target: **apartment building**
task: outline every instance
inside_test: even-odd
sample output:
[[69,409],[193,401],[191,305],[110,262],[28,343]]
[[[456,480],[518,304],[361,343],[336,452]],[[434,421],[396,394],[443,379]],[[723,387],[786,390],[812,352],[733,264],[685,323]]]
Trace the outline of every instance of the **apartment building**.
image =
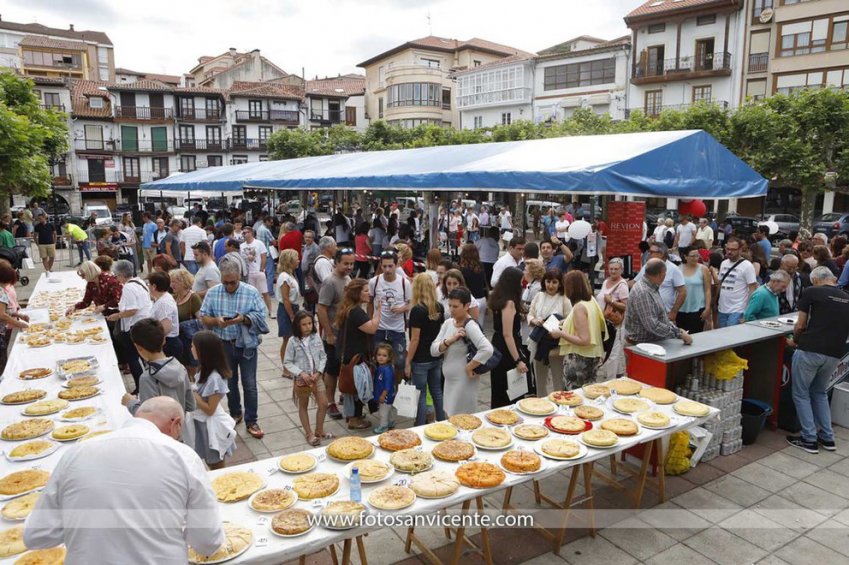
[[462,129],[476,129],[510,124],[514,121],[533,119],[534,58],[529,55],[514,55],[456,73],[456,84],[457,90],[456,105],[460,115],[459,124]]
[[365,118],[365,93],[366,77],[358,74],[347,74],[327,78],[310,80],[306,81],[305,100],[306,107],[305,116],[308,126],[312,129],[337,125],[343,125],[361,132],[365,130],[367,126]]
[[382,120],[404,127],[414,127],[424,124],[431,124],[460,127],[460,112],[454,102],[454,73],[517,55],[534,55],[514,48],[477,38],[463,41],[432,36],[428,36],[401,44],[360,63],[366,74],[365,117],[367,121]]
[[86,200],[106,201],[115,204],[121,177],[118,161],[120,142],[113,116],[112,100],[107,89],[111,83],[103,81],[73,80],[71,86],[71,152],[69,156],[69,166],[76,191],[68,199],[73,212],[79,213]]
[[111,81],[115,79],[114,54],[113,44],[104,32],[86,30],[76,31],[72,23],[67,29],[54,28],[35,23],[24,24],[0,20],[0,66],[14,69],[25,76],[37,76],[57,78]]
[[740,11],[744,0],[650,0],[629,13],[624,20],[632,32],[631,69],[628,103],[629,110],[640,109],[648,115],[656,115],[666,108],[681,108],[699,102],[710,102],[733,107],[739,97],[745,15]]
[[845,0],[747,0],[744,11],[746,23],[746,50],[744,78],[739,95],[742,100],[757,99],[777,93],[788,93],[805,88],[831,87],[836,88],[849,88],[849,6]]
[[238,52],[234,47],[216,56],[203,56],[198,59],[198,64],[184,75],[185,86],[192,87],[206,87],[224,89],[229,89],[235,82],[263,82],[275,80],[282,81],[287,84],[302,85],[303,79],[295,75],[290,75],[261,54],[259,49],[255,49],[249,52]]
[[283,128],[298,128],[302,123],[301,105],[304,98],[304,91],[301,87],[275,83],[251,82],[234,82],[228,92],[227,116],[230,158],[229,164],[236,164],[267,160],[267,140],[274,131]]
[[173,89],[175,126],[174,137],[174,148],[178,156],[176,166],[180,172],[190,172],[200,168],[226,165],[227,138],[225,134],[227,115],[226,106],[227,90],[193,87]]
[[534,121],[561,120],[570,116],[578,108],[589,108],[598,114],[606,113],[615,119],[625,119],[627,111],[628,72],[631,43],[631,36],[620,37],[609,41],[589,36],[581,36],[540,51],[535,60],[533,99]]

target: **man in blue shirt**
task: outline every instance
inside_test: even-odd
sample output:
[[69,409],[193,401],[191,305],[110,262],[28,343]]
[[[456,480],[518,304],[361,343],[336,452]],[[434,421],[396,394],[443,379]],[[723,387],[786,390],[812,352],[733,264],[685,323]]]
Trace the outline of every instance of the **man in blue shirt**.
[[[259,317],[263,319],[268,315],[267,309],[260,293],[251,285],[241,282],[241,270],[237,263],[225,262],[220,266],[221,276],[221,284],[210,289],[206,294],[199,313],[204,325],[212,330],[222,341],[229,360],[232,374],[228,382],[228,400],[229,412],[237,424],[244,419],[248,432],[255,438],[262,438],[264,434],[258,423],[258,399],[256,375],[259,351],[254,343],[250,348],[244,337],[245,328],[251,328],[253,319]],[[240,375],[245,397],[245,410],[243,418],[239,386]]]
[[152,221],[152,216],[148,211],[143,214],[144,221],[143,226],[143,238],[142,245],[144,258],[146,262],[148,272],[152,272],[152,260],[156,254],[156,247],[154,244],[155,235],[158,229],[156,223]]
[[225,245],[227,240],[233,237],[234,231],[234,226],[230,223],[225,223],[221,228],[223,236],[214,242],[213,247],[213,253],[216,264],[220,264],[221,259],[227,252]]
[[758,245],[760,245],[764,251],[767,261],[771,259],[772,246],[768,238],[769,230],[768,226],[758,226],[758,230],[754,235]]
[[[552,235],[551,241],[542,241],[540,244],[540,255],[543,262],[543,265],[546,270],[558,269],[564,275],[569,269],[569,264],[573,260],[573,255],[568,246]],[[562,252],[562,254],[554,255],[556,244]]]

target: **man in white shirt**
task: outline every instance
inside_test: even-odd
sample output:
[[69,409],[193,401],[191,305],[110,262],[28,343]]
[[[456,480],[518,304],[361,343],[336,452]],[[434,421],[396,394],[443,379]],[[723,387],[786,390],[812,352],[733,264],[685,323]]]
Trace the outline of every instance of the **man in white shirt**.
[[218,503],[212,490],[204,464],[192,448],[180,442],[184,417],[182,409],[176,401],[167,397],[154,397],[143,403],[136,412],[136,417],[127,420],[121,428],[93,440],[75,445],[64,452],[25,525],[24,541],[28,549],[45,549],[65,544],[67,551],[65,564],[144,563],[171,564],[186,563],[187,544],[203,555],[211,555],[225,540]]
[[372,316],[374,312],[374,303],[379,302],[382,307],[378,329],[374,339],[374,346],[384,342],[391,344],[394,350],[395,375],[403,375],[406,359],[406,328],[407,312],[411,309],[412,291],[412,286],[406,278],[398,273],[398,258],[395,250],[384,250],[381,254],[380,264],[382,273],[369,280],[369,293],[371,300],[368,305],[368,315]]
[[[268,260],[268,251],[265,245],[260,241],[254,237],[254,233],[252,227],[245,227],[242,231],[244,240],[240,245],[240,252],[248,267],[248,283],[260,292],[269,312],[271,312],[271,305],[265,273],[266,263]],[[273,313],[270,317],[274,318]]]
[[499,222],[502,235],[506,232],[513,230],[512,219],[509,209],[506,207],[501,210],[499,217]]
[[726,244],[726,258],[721,264],[719,273],[720,284],[717,309],[718,313],[718,328],[733,326],[742,322],[751,294],[758,286],[754,267],[751,262],[740,255],[741,242],[735,238],[730,238]]
[[113,271],[117,279],[122,285],[122,292],[118,307],[118,312],[107,316],[107,321],[120,321],[119,345],[123,351],[135,383],[135,389],[131,394],[137,394],[139,381],[142,372],[142,368],[137,351],[129,335],[131,327],[140,320],[149,317],[152,304],[147,284],[139,278],[133,276],[135,266],[129,260],[118,260],[113,267]]
[[568,229],[571,224],[567,218],[567,214],[564,210],[560,215],[560,220],[557,221],[555,225],[555,234],[558,239],[564,241],[569,241]]
[[329,236],[324,236],[319,241],[319,255],[316,257],[313,268],[315,272],[316,283],[318,283],[318,288],[315,290],[320,290],[320,286],[332,272],[334,267],[334,259],[338,247],[335,240]]
[[467,212],[466,219],[467,235],[468,233],[467,241],[473,243],[479,239],[480,219],[473,208],[469,207]]
[[206,241],[202,241],[195,244],[191,248],[194,254],[199,267],[194,279],[192,291],[196,294],[203,298],[208,290],[221,283],[221,276],[220,271],[211,256],[212,252],[209,245]]
[[[649,257],[663,260],[666,264],[665,277],[658,290],[662,301],[667,312],[667,317],[671,322],[675,322],[678,312],[686,297],[686,288],[683,275],[679,267],[669,260],[668,249],[664,243],[655,242],[650,244]],[[634,279],[628,283],[630,288],[645,276],[646,264],[643,267]]]
[[710,250],[712,248],[714,240],[714,234],[713,230],[708,223],[707,218],[699,218],[699,226],[696,233],[696,239],[704,241],[706,249]]
[[183,264],[188,271],[194,275],[198,270],[198,264],[194,255],[193,246],[200,241],[207,241],[207,236],[206,232],[203,228],[203,218],[197,214],[193,220],[193,224],[181,232],[181,243],[183,259]]
[[500,278],[501,274],[509,267],[514,267],[518,268],[523,259],[525,246],[525,239],[521,237],[515,237],[508,243],[507,253],[501,256],[495,263],[493,267],[493,273],[491,279],[491,288],[494,288]]
[[676,229],[673,247],[679,250],[680,257],[684,257],[687,253],[695,240],[697,231],[696,227],[690,220],[689,216],[683,214],[680,218],[680,222]]

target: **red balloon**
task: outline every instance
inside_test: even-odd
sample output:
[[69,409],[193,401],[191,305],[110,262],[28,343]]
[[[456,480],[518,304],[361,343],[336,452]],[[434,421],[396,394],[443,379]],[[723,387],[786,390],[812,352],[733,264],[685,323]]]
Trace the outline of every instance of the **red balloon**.
[[690,203],[690,215],[696,218],[700,218],[704,216],[707,211],[707,207],[703,200],[695,200]]
[[694,201],[690,201],[684,202],[686,201],[679,200],[678,205],[678,213],[681,215],[689,215],[691,212],[691,208]]

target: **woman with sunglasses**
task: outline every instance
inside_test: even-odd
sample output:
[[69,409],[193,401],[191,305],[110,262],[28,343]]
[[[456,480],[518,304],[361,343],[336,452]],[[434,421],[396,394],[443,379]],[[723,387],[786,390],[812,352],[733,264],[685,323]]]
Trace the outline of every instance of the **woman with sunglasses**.
[[676,316],[676,325],[691,334],[702,332],[705,327],[705,323],[712,319],[711,306],[712,276],[708,268],[701,264],[701,255],[698,249],[692,247],[685,256],[685,262],[681,267],[686,289],[685,299]]

